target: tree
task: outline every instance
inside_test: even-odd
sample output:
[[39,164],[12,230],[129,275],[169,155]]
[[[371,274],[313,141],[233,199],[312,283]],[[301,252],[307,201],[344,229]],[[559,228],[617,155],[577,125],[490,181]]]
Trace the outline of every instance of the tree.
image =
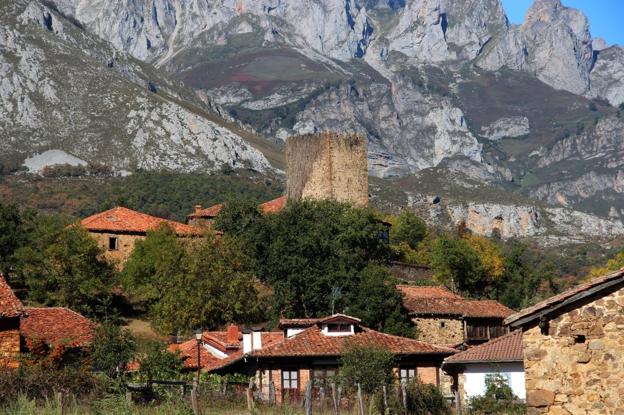
[[402,295],[396,288],[396,282],[385,267],[375,264],[369,264],[360,274],[360,281],[356,290],[351,293],[348,299],[349,306],[346,312],[361,319],[363,324],[368,327],[391,334],[410,337],[414,337],[414,328],[404,307]]
[[121,276],[122,285],[134,302],[143,305],[148,309],[165,295],[163,291],[167,280],[183,270],[187,253],[186,249],[170,226],[164,224],[148,232],[145,239],[137,242],[133,251],[125,266]]
[[153,343],[150,347],[147,354],[141,359],[138,373],[140,381],[145,382],[150,382],[154,380],[172,380],[178,378],[183,368],[183,361],[179,354],[170,352],[159,343]]
[[359,344],[352,342],[347,342],[343,351],[341,359],[342,366],[340,371],[340,375],[347,387],[354,387],[359,383],[364,393],[372,393],[384,385],[392,383],[393,379],[393,368],[395,364],[395,360],[394,355],[383,347]]
[[102,371],[111,378],[116,378],[122,374],[125,367],[136,356],[136,342],[132,335],[126,330],[110,322],[106,322],[98,327],[93,343],[93,348],[91,356],[93,367]]
[[230,235],[239,236],[247,234],[257,221],[261,219],[262,215],[258,207],[257,201],[247,198],[232,198],[226,202],[218,215],[215,219],[214,228]]
[[480,290],[485,279],[485,270],[476,251],[472,247],[466,239],[445,234],[437,238],[433,246],[431,254],[431,261],[436,277],[442,282],[460,291],[475,292]]
[[150,312],[155,327],[165,334],[196,327],[215,329],[229,322],[242,323],[250,323],[261,319],[263,314],[252,276],[245,269],[246,259],[239,241],[228,236],[218,237],[213,234],[208,234],[201,240],[190,244],[187,256],[183,261],[179,270],[161,281],[161,296],[153,305]]
[[16,205],[9,204],[7,205],[0,203],[0,272],[7,275],[13,270],[14,264],[14,260],[13,255],[17,250],[28,243],[30,230],[26,218]]
[[116,276],[113,267],[103,259],[101,250],[85,229],[78,226],[68,226],[66,221],[58,217],[48,217],[40,215],[37,219],[37,225],[32,237],[32,243],[19,249],[15,254],[16,264],[16,273],[24,280],[28,290],[28,296],[31,301],[49,306],[64,306],[90,316],[104,316],[110,313],[111,288]]
[[492,414],[492,413],[513,415],[516,414],[520,415],[526,413],[526,405],[518,403],[518,399],[514,394],[506,379],[499,374],[488,374],[485,379],[486,390],[484,395],[472,398],[469,402],[469,412],[472,414]]
[[405,243],[413,250],[417,249],[419,243],[424,240],[427,234],[427,228],[426,223],[412,212],[403,210],[394,222],[390,230],[390,240],[392,244],[396,244]]
[[610,272],[618,270],[624,268],[624,251],[620,251],[612,258],[608,260],[607,264],[601,267],[595,267],[591,269],[589,277],[592,278],[604,275]]
[[[329,314],[332,310],[341,311],[349,304],[345,301],[358,286],[360,273],[371,261],[386,262],[391,252],[381,237],[386,229],[372,210],[353,208],[347,205],[329,201],[302,201],[288,204],[287,208],[278,214],[268,215],[254,227],[246,238],[258,277],[273,287],[276,311],[285,317],[321,316]],[[340,298],[333,294],[339,291],[343,294]]]

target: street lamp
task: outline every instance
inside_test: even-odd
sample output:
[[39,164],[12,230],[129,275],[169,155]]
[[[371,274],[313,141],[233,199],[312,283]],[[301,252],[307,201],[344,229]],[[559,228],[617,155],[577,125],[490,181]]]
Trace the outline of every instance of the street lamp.
[[196,384],[198,390],[199,388],[200,379],[201,363],[201,353],[200,355],[202,336],[202,329],[198,327],[195,331],[195,336],[197,343],[197,373]]

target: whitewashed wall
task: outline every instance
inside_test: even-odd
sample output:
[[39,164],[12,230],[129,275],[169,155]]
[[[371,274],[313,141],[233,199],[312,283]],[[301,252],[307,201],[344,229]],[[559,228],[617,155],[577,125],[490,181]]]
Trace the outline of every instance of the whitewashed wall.
[[508,379],[509,384],[515,395],[522,399],[526,399],[525,381],[524,370],[522,361],[515,363],[478,364],[470,364],[466,365],[464,387],[466,401],[474,396],[483,395],[486,389],[485,384],[485,377],[489,374],[499,374]]

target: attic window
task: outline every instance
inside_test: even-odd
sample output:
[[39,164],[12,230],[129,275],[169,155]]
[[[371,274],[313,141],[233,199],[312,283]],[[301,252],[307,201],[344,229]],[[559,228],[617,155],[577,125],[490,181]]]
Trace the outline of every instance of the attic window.
[[341,324],[333,323],[327,325],[328,332],[333,333],[350,333],[351,331],[351,325],[349,324]]
[[118,248],[118,238],[116,237],[109,237],[108,245],[108,249],[112,251],[117,250]]
[[446,325],[444,321],[441,321],[440,324],[440,328],[445,328]]

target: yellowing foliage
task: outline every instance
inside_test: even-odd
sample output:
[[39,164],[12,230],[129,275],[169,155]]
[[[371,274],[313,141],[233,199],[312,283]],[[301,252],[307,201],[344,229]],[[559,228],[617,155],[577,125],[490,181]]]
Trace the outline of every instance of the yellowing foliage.
[[609,260],[605,266],[601,267],[596,267],[591,269],[589,277],[592,278],[600,276],[608,273],[614,271],[624,268],[624,251],[618,253],[615,257]]
[[463,237],[475,251],[478,255],[487,275],[489,280],[495,280],[501,277],[505,274],[505,263],[503,255],[499,247],[490,240],[484,237],[472,234],[464,234]]

